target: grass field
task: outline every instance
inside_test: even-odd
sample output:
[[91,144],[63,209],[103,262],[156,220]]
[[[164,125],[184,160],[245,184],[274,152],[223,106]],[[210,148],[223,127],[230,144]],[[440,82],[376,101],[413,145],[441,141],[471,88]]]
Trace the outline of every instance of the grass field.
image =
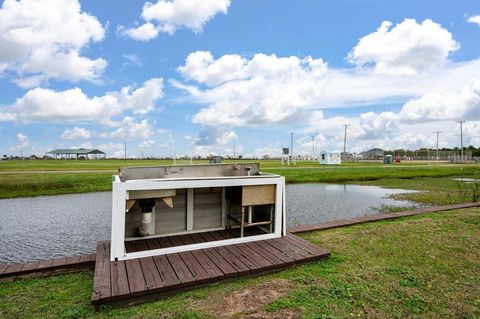
[[[140,166],[172,164],[171,160],[130,160],[126,162],[119,160],[75,161],[60,160],[36,161],[24,160],[26,161],[6,161],[0,162],[0,198],[10,198],[30,196],[63,194],[102,191],[107,191],[111,189],[111,177],[121,166]],[[287,183],[316,182],[337,183],[375,181],[386,184],[393,180],[404,180],[424,178],[471,177],[480,177],[480,166],[473,164],[460,165],[456,164],[416,163],[388,165],[373,163],[346,163],[339,166],[321,166],[314,162],[308,161],[298,162],[296,166],[281,166],[279,161],[260,160],[262,171],[275,173],[285,176]],[[189,163],[189,161],[177,161],[177,164],[184,163]],[[206,161],[195,161],[194,163],[206,163]]]
[[95,313],[90,303],[93,273],[86,272],[39,279],[30,279],[0,284],[0,318],[222,318],[353,318],[479,318],[480,311],[480,208],[424,215],[311,233],[302,237],[331,251],[333,255],[328,260],[315,262],[266,276],[236,280],[176,295],[167,299],[123,309],[105,309]]

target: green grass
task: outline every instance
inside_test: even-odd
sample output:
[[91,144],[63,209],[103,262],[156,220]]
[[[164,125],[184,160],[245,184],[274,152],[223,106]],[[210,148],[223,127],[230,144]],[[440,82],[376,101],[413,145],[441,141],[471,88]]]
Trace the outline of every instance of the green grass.
[[[276,318],[300,316],[306,318],[479,318],[480,311],[480,208],[430,214],[311,233],[303,236],[308,240],[330,250],[332,254],[328,260],[311,263],[266,276],[236,280],[176,295],[167,299],[122,309],[106,308],[96,313],[90,303],[93,272],[88,272],[45,278],[30,279],[0,284],[0,318],[216,318],[230,310],[229,318]],[[249,308],[235,308],[248,303]]]
[[[119,160],[97,160],[83,161],[51,160],[41,161],[27,160],[23,161],[0,161],[0,198],[10,198],[30,196],[63,194],[100,191],[107,191],[111,189],[111,177],[120,166],[147,165],[161,165],[172,164],[172,160],[130,160],[126,162]],[[422,163],[386,165],[375,163],[346,163],[339,166],[321,166],[314,162],[308,161],[298,162],[296,166],[281,166],[278,160],[260,160],[262,171],[276,173],[285,176],[287,183],[296,183],[317,182],[336,183],[391,180],[450,177],[456,176],[471,177],[480,177],[480,166],[473,164],[458,165],[448,164]],[[177,164],[190,162],[177,160]],[[207,161],[195,161],[194,163],[204,163]]]
[[32,196],[45,195],[52,195],[78,193],[103,191],[107,191],[111,190],[112,173],[97,172],[99,173],[70,173],[54,174],[50,173],[42,174],[0,174],[0,198],[11,198]]
[[379,186],[385,188],[416,190],[420,192],[394,194],[389,197],[400,200],[406,200],[421,204],[436,205],[448,205],[461,203],[478,201],[478,196],[480,195],[479,184],[456,181],[451,178],[429,178],[397,179],[398,178],[383,179],[372,181],[364,181],[356,182],[354,184]]

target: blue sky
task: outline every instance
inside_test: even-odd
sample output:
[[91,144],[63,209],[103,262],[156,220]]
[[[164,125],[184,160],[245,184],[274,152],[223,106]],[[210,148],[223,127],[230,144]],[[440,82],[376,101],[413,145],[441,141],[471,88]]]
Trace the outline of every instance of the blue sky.
[[130,156],[147,156],[231,154],[233,146],[245,156],[278,155],[282,146],[289,145],[289,132],[295,131],[295,148],[301,154],[311,154],[311,135],[316,137],[317,149],[336,151],[343,147],[343,124],[351,124],[349,135],[349,150],[357,152],[373,147],[396,148],[434,147],[435,141],[433,131],[442,130],[441,146],[457,146],[459,137],[456,120],[466,119],[466,144],[480,145],[480,1],[262,1],[194,0],[154,1],[149,5],[142,1],[44,1],[2,1],[0,35],[0,153],[5,154],[42,154],[51,149],[83,146],[104,148],[110,156],[120,155],[124,140],[128,142]]

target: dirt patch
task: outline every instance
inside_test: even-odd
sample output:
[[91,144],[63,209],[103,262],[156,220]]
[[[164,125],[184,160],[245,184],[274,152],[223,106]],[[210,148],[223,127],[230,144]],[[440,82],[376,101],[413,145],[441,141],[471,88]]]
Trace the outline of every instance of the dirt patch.
[[216,318],[253,318],[258,319],[285,318],[289,319],[300,318],[298,311],[291,309],[283,309],[276,312],[268,312],[264,311],[264,306],[271,303],[280,297],[285,296],[292,287],[292,284],[286,280],[275,280],[264,282],[229,293],[217,294],[213,294],[201,301],[197,302],[194,308],[209,314]]

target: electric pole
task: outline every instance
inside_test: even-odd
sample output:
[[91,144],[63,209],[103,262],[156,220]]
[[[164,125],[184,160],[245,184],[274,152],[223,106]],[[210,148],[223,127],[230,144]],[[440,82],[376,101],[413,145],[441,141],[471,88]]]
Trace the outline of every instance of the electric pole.
[[460,139],[461,151],[460,149],[461,153],[461,162],[464,162],[463,149],[463,123],[465,123],[465,121],[464,120],[460,120],[456,122],[460,124]]
[[311,136],[312,140],[312,161],[316,160],[315,159],[315,139],[316,135],[315,134]]
[[436,134],[436,159],[438,162],[439,158],[439,134],[443,131],[435,131],[437,132],[432,132]]
[[343,161],[347,160],[346,159],[346,150],[347,134],[347,128],[352,125],[346,124],[344,126],[344,139],[343,156]]
[[126,164],[127,152],[127,142],[124,142],[124,160]]
[[293,151],[293,146],[294,132],[291,132],[291,139],[290,152],[290,156],[294,164]]

